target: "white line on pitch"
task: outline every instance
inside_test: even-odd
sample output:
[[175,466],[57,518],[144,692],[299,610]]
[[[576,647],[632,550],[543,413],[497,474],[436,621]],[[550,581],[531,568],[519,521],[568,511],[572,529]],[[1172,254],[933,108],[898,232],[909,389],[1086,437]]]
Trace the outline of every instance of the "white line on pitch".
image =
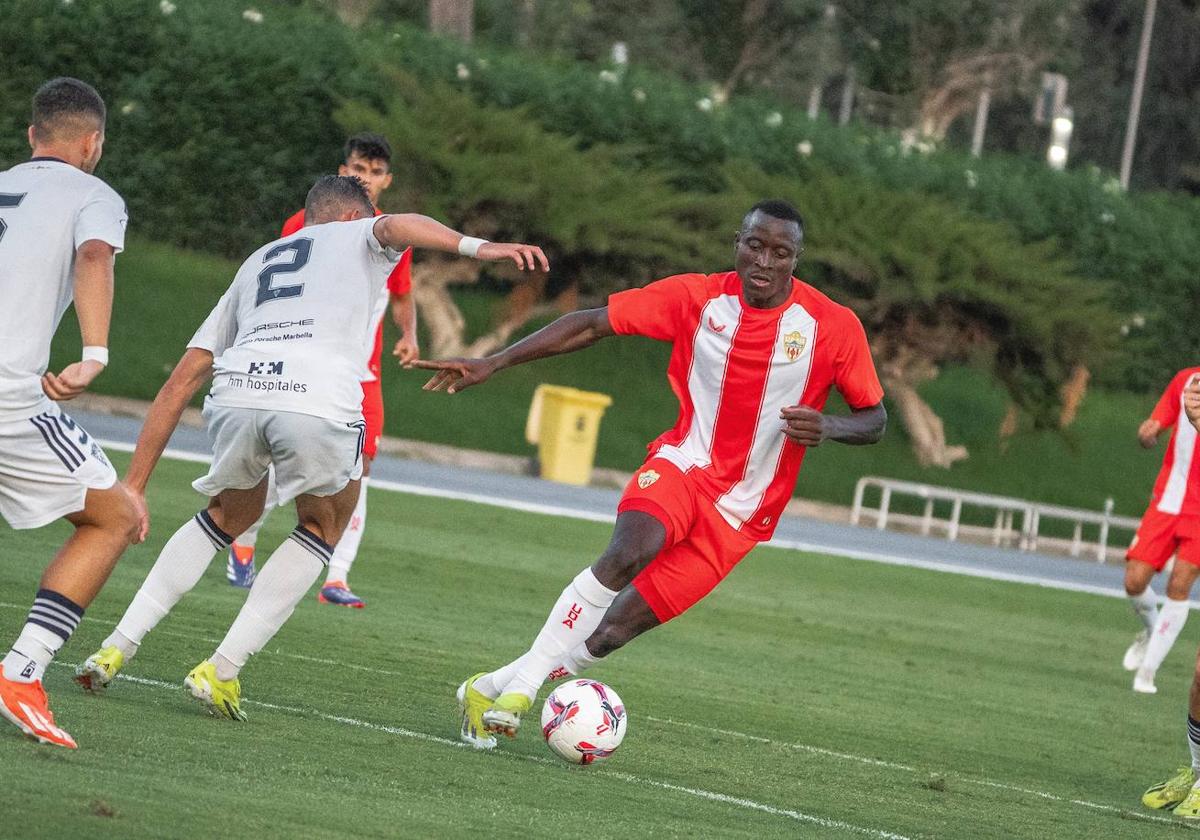
[[[731,805],[829,829],[836,829],[888,840],[911,840],[904,835],[860,826],[839,820],[813,815],[791,809],[782,808],[727,794],[673,784],[604,768],[595,768],[594,774],[641,786],[648,786],[684,794],[714,802]],[[459,741],[401,727],[390,726],[309,709],[280,705],[262,701],[242,700],[242,704],[288,713],[317,718],[328,722],[368,729],[398,736],[451,747],[471,749],[468,745]],[[182,686],[159,680],[118,674],[117,679],[140,685],[178,692]],[[511,759],[518,759],[543,764],[555,764],[551,760],[536,756],[516,755],[502,751],[495,754]],[[62,667],[71,667],[63,663],[54,663]]]

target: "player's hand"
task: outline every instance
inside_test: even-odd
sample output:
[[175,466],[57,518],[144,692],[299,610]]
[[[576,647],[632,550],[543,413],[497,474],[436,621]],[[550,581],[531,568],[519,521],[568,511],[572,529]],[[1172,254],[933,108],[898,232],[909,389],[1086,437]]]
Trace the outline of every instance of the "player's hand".
[[42,377],[42,390],[49,398],[56,401],[70,400],[84,392],[90,383],[103,371],[105,366],[94,360],[85,360],[68,365],[58,376],[48,370]]
[[499,243],[489,242],[480,246],[475,258],[480,260],[495,261],[511,259],[520,270],[536,270],[540,265],[541,271],[549,272],[549,261],[540,247],[517,243]]
[[426,391],[436,391],[445,390],[449,393],[453,394],[486,381],[495,371],[495,363],[488,359],[453,358],[445,360],[415,360],[408,367],[436,371],[434,375],[422,388]]
[[1193,378],[1188,384],[1184,391],[1183,398],[1183,405],[1185,413],[1193,425],[1200,429],[1200,379]]
[[149,534],[150,520],[148,509],[144,494],[137,491],[122,481],[120,484],[133,504],[138,518],[138,524],[136,533],[133,539],[133,544],[141,544]]
[[1149,449],[1155,447],[1158,439],[1158,435],[1162,428],[1160,423],[1153,419],[1146,419],[1139,427],[1137,434],[1139,444],[1144,448]]
[[781,409],[780,416],[784,421],[784,434],[796,443],[808,447],[818,446],[828,437],[824,416],[821,412],[806,406],[791,406]]
[[393,356],[397,357],[400,364],[405,367],[410,367],[419,357],[419,346],[415,338],[405,336],[397,341],[393,350]]

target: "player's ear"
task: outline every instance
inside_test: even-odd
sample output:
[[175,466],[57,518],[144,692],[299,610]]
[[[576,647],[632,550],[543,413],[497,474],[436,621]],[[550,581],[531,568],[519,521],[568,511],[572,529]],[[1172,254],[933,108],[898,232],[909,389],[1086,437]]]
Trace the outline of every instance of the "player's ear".
[[380,191],[385,191],[391,186],[393,178],[393,174],[389,171],[384,179],[383,178],[382,185]]
[[35,129],[33,125],[29,125],[27,132],[27,136],[30,147],[32,149],[36,147],[35,133]]
[[346,176],[352,174],[349,170],[345,163],[338,165],[337,175],[342,176]]

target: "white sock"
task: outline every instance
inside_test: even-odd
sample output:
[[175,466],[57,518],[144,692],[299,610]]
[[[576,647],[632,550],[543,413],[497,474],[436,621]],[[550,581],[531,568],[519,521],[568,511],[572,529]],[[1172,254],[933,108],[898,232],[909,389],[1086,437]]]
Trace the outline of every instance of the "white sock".
[[357,503],[349,523],[333,552],[326,578],[326,583],[339,581],[344,583],[348,581],[348,575],[357,555],[365,527],[367,508],[367,495],[368,477],[363,475]]
[[1137,595],[1129,595],[1128,597],[1135,613],[1143,623],[1146,630],[1152,633],[1158,622],[1159,613],[1157,603],[1157,598],[1152,588],[1148,586],[1143,592]]
[[1157,671],[1185,625],[1189,610],[1188,600],[1175,600],[1167,598],[1159,612],[1159,620],[1151,635],[1141,669],[1152,672]]
[[328,562],[332,548],[302,526],[298,526],[270,557],[257,575],[246,601],[213,657],[218,679],[226,680],[235,678],[250,656],[258,652],[282,627]]
[[503,686],[502,693],[516,692],[534,698],[550,671],[563,662],[565,656],[593,633],[618,593],[602,585],[589,568],[582,571],[563,591],[528,653],[517,661],[517,666],[510,680]]
[[169,612],[180,599],[197,584],[216,554],[228,548],[231,538],[214,523],[207,511],[203,510],[176,531],[165,545],[150,572],[112,634],[104,640],[103,646],[117,646],[127,658],[134,656],[142,640]]
[[509,684],[529,654],[528,653],[494,671],[483,675],[474,681],[473,687],[485,695],[493,699],[499,696],[504,687]]
[[548,679],[555,679],[570,675],[577,675],[598,662],[600,658],[593,656],[587,648],[585,643],[581,642],[565,656],[561,668],[562,673],[558,670],[552,671]]
[[2,663],[4,677],[10,681],[30,683],[41,679],[47,666],[76,628],[83,615],[83,608],[68,598],[52,590],[40,589],[37,593],[23,629]]

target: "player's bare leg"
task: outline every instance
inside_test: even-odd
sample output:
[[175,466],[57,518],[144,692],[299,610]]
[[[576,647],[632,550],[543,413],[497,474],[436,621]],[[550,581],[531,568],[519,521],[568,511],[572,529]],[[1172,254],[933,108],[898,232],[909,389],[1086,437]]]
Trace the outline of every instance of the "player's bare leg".
[[355,479],[340,491],[330,496],[300,495],[296,500],[298,524],[289,537],[269,558],[257,576],[244,605],[211,659],[202,663],[189,673],[184,686],[212,712],[241,721],[239,672],[251,656],[259,651],[280,629],[328,563],[332,549],[344,530],[357,501],[361,483]]
[[35,601],[22,632],[0,665],[0,714],[26,733],[42,742],[75,748],[76,744],[71,736],[56,726],[41,681],[44,670],[77,626],[86,608],[105,583],[121,554],[135,537],[138,524],[137,512],[124,487],[119,484],[104,490],[88,489],[83,510],[65,517],[76,529],[43,573]]
[[473,688],[496,701],[482,715],[482,729],[513,736],[519,728],[521,716],[527,711],[548,674],[562,663],[565,657],[592,636],[617,598],[634,578],[664,547],[667,531],[658,519],[642,511],[629,510],[619,513],[609,545],[592,566],[582,572],[563,590],[529,652],[505,667],[476,679]]
[[1177,556],[1167,586],[1167,597],[1159,611],[1157,621],[1150,635],[1144,656],[1136,673],[1133,685],[1135,691],[1141,693],[1156,693],[1155,674],[1178,637],[1188,617],[1190,592],[1196,579],[1200,574],[1200,567]]
[[368,488],[372,458],[364,452],[361,486],[356,505],[345,529],[335,546],[324,584],[318,594],[318,602],[357,609],[365,608],[365,601],[353,592],[348,585],[349,573],[356,559],[365,529]]
[[1143,626],[1125,653],[1122,666],[1128,671],[1137,671],[1142,665],[1150,639],[1159,618],[1159,611],[1156,594],[1150,584],[1156,572],[1153,566],[1140,560],[1127,559],[1124,586],[1134,612]]
[[245,490],[228,490],[211,499],[208,507],[180,527],[164,546],[157,560],[114,631],[104,640],[102,647],[77,668],[76,680],[86,691],[99,692],[105,688],[129,659],[135,655],[143,639],[199,581],[215,556],[229,547],[232,533],[241,533],[261,515],[267,490],[266,478],[255,487]]
[[252,525],[238,534],[229,548],[226,569],[226,580],[233,586],[249,589],[256,575],[255,554],[257,539],[260,531],[273,510],[278,506],[278,498],[274,481],[273,467],[268,473],[267,491],[262,513]]

